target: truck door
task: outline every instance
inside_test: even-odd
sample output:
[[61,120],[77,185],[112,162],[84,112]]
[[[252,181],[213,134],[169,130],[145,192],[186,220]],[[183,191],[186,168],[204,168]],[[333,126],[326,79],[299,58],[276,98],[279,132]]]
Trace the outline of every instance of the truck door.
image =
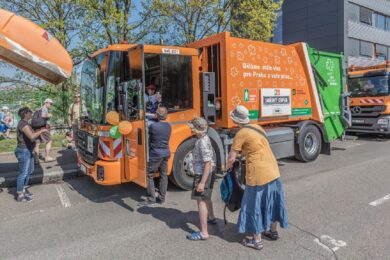
[[126,179],[136,183],[141,186],[146,187],[146,170],[148,145],[147,144],[147,134],[145,130],[144,109],[145,78],[144,67],[144,54],[143,45],[139,45],[129,49],[128,53],[130,76],[130,80],[126,85],[127,105],[126,120],[130,121],[132,125],[132,130],[130,134],[123,137],[124,139],[124,173]]
[[326,131],[326,138],[328,142],[338,138],[344,133],[345,129],[350,123],[351,119],[346,92],[346,72],[344,64],[344,59],[343,55],[320,51],[310,48],[308,48],[310,59],[315,77],[323,111],[324,117],[324,124]]

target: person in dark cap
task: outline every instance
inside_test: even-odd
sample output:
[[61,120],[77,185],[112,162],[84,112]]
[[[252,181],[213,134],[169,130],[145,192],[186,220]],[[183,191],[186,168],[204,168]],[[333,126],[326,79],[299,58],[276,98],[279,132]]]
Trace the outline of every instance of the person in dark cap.
[[156,112],[158,108],[161,103],[161,95],[158,91],[156,94],[157,87],[153,84],[150,84],[146,87],[147,95],[145,95],[146,119],[152,121],[157,121],[157,117]]

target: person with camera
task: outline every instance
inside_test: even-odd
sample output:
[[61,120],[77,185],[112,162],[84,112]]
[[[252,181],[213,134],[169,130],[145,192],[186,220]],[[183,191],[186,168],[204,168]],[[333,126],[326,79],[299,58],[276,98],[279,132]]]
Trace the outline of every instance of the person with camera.
[[19,169],[19,173],[17,179],[17,185],[16,200],[20,202],[24,201],[29,203],[32,199],[32,194],[27,191],[26,186],[28,185],[29,179],[34,170],[34,157],[33,152],[35,144],[35,139],[39,138],[40,135],[44,134],[49,131],[44,128],[34,133],[28,122],[32,117],[32,111],[28,107],[24,107],[18,110],[18,114],[21,119],[17,126],[17,146],[15,150],[15,156],[17,157]]
[[[158,122],[153,123],[149,128],[149,160],[147,168],[147,199],[145,205],[153,204],[156,202],[160,203],[164,203],[165,201],[168,184],[168,178],[167,174],[168,168],[168,161],[170,157],[169,141],[171,136],[171,125],[167,122],[165,122],[168,112],[166,107],[162,104],[157,108],[156,114]],[[156,196],[154,180],[154,174],[159,171],[159,184],[158,195]]]
[[37,138],[36,145],[34,150],[35,162],[39,164],[39,147],[40,143],[46,143],[45,149],[45,153],[44,162],[48,163],[56,160],[50,156],[50,153],[52,145],[52,141],[50,131],[49,132],[50,126],[49,121],[52,116],[50,109],[53,103],[52,99],[48,98],[44,101],[44,106],[38,110],[34,112],[31,123],[34,130],[44,129],[45,128],[49,130],[46,131]]

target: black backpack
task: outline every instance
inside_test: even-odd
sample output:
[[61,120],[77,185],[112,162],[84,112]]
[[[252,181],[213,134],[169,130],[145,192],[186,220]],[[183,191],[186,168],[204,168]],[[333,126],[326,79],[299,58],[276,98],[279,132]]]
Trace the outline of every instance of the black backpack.
[[41,113],[42,115],[42,109],[40,109],[35,111],[32,117],[31,123],[31,127],[34,129],[39,129],[45,127],[47,123],[46,120],[47,119],[42,118]]
[[225,204],[223,215],[224,215],[224,221],[227,225],[226,214],[226,209],[232,212],[239,210],[241,207],[241,203],[243,195],[245,188],[244,182],[245,178],[244,174],[245,170],[241,162],[234,162],[232,169],[227,172],[222,181],[220,185],[221,198]]

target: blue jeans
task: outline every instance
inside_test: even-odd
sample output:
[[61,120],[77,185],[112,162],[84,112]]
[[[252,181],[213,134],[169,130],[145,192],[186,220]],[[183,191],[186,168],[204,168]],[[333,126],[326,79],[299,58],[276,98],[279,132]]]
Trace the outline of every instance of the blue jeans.
[[17,193],[21,193],[24,192],[24,187],[28,185],[28,181],[34,170],[34,160],[33,151],[31,151],[25,148],[24,149],[20,148],[16,148],[15,152],[15,156],[16,156],[18,160],[19,172],[17,179]]

